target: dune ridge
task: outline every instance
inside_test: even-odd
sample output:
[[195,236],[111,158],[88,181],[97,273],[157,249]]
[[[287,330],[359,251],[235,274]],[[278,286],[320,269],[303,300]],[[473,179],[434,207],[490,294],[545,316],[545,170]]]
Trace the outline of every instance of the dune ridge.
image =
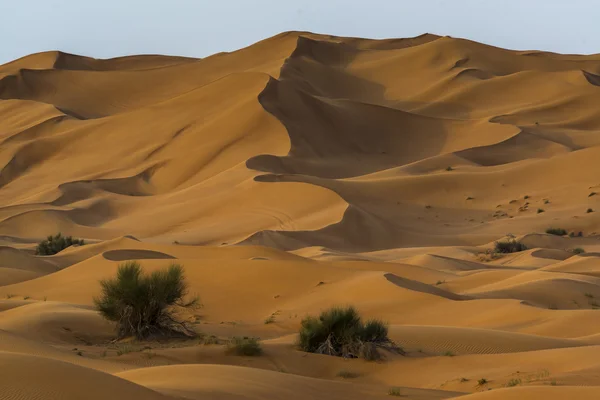
[[[199,59],[154,55],[131,56],[102,60],[55,51],[29,55],[0,67],[0,399],[106,398],[149,399],[384,399],[395,393],[409,399],[528,399],[597,398],[600,343],[600,269],[598,156],[600,151],[600,57],[508,50],[463,39],[427,34],[412,38],[376,40],[288,31],[240,50]],[[114,342],[114,327],[93,310],[100,280],[114,275],[120,262],[137,261],[149,272],[176,262],[184,266],[190,293],[200,295],[203,307],[186,316],[200,333],[219,340],[207,346],[200,341]],[[407,354],[389,354],[378,363],[301,353],[294,345],[301,319],[330,306],[354,304],[363,316],[387,321],[390,336]],[[71,247],[51,256],[35,255],[36,243],[57,232],[85,239],[86,245]],[[253,358],[227,354],[223,343],[233,336],[259,336],[265,355]],[[490,249],[510,235],[528,248],[515,254],[495,254]],[[564,228],[568,235],[545,234],[547,228]]]

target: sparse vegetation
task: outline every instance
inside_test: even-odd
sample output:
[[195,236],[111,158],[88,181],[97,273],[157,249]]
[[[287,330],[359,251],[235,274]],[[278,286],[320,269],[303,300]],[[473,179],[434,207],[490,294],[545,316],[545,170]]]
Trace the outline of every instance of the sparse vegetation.
[[509,235],[507,240],[503,241],[499,241],[495,242],[494,251],[498,253],[505,253],[503,254],[519,252],[528,249],[524,244],[519,241],[513,236]]
[[41,255],[45,256],[52,255],[56,254],[65,249],[73,245],[85,245],[84,240],[79,239],[75,239],[70,236],[64,236],[60,233],[53,236],[51,235],[46,239],[39,243],[36,249],[36,255]]
[[264,324],[270,324],[275,322],[275,314],[273,314],[271,315],[265,319]]
[[446,351],[444,354],[444,356],[450,357],[454,357],[456,355],[451,351]]
[[513,387],[521,384],[521,379],[512,379],[505,385],[508,387]]
[[585,295],[584,293],[585,297],[592,299],[594,298],[593,294],[589,293],[585,293]]
[[227,344],[228,353],[237,355],[242,356],[258,356],[262,354],[262,348],[257,338],[245,337],[233,337]]
[[545,210],[541,208],[538,208],[537,211],[538,214],[543,213]]
[[546,229],[545,233],[558,236],[563,236],[567,234],[567,232],[565,229],[559,228],[551,228],[553,227]]
[[586,211],[586,213],[591,213],[595,211],[591,208],[588,208]]
[[104,318],[117,323],[118,337],[134,336],[140,339],[161,335],[180,334],[187,336],[196,336],[194,332],[187,322],[177,320],[174,311],[174,307],[189,308],[199,305],[197,297],[188,302],[184,302],[188,288],[183,273],[183,268],[175,263],[166,269],[155,271],[148,275],[144,274],[140,264],[136,262],[128,262],[119,266],[116,278],[101,281],[102,292],[99,298],[94,299],[95,305]]
[[361,357],[367,360],[376,360],[381,358],[378,348],[382,348],[399,353],[404,353],[388,338],[388,326],[380,320],[369,320],[364,323],[354,307],[335,307],[322,312],[319,317],[308,316],[302,320],[299,335],[299,345],[300,349],[307,352],[323,354],[348,358],[357,358]]
[[461,383],[467,382],[470,380],[468,379],[464,377],[463,376],[460,380]]
[[549,204],[550,203],[549,199],[544,199],[544,204]]
[[530,196],[529,195],[525,195],[524,198],[526,200],[530,198]]
[[474,200],[474,198],[470,196],[465,199],[467,200]]
[[453,167],[449,166],[446,168],[446,171],[453,171],[454,170]]
[[487,379],[483,378],[482,378],[478,380],[478,385],[482,386],[488,383]]
[[574,248],[572,251],[572,253],[578,255],[576,254],[581,254],[585,253],[585,250],[582,248]]
[[402,396],[400,389],[396,387],[389,389],[388,395],[393,396],[398,396],[398,397]]

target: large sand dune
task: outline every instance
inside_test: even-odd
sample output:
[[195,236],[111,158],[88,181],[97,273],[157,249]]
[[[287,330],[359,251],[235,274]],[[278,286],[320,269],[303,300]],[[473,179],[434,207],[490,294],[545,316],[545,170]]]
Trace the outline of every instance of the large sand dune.
[[[600,57],[501,49],[461,39],[424,35],[411,39],[371,40],[288,32],[235,52],[198,59],[149,55],[100,60],[57,52],[38,53],[0,66],[0,399],[382,399],[399,392],[406,399],[595,399],[600,398],[600,193]],[[228,355],[221,344],[186,342],[113,343],[114,327],[92,308],[100,280],[112,276],[121,262],[138,259],[149,272],[175,261],[184,265],[192,293],[199,293],[204,307],[188,317],[199,332],[224,340],[232,336],[260,336],[266,354],[256,358]],[[354,304],[363,315],[389,321],[391,338],[407,351],[378,363],[301,353],[294,345],[301,318],[338,304]],[[52,256],[35,256],[38,241],[59,231],[88,241]],[[529,248],[525,251],[494,258],[484,252],[510,232]],[[544,233],[551,226],[574,234],[558,237]]]

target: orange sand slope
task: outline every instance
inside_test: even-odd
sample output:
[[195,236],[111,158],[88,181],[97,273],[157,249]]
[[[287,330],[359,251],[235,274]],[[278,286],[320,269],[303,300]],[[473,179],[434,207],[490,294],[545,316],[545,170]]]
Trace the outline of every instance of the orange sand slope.
[[[0,67],[0,399],[380,399],[396,394],[408,399],[600,399],[600,213],[600,111],[600,57],[505,50],[465,40],[427,35],[409,39],[370,40],[288,32],[238,51],[199,59],[144,55],[102,61],[58,52],[36,53]],[[188,316],[200,333],[218,337],[218,344],[191,342],[114,343],[114,326],[103,320],[93,308],[99,280],[112,276],[121,262],[138,259],[149,272],[175,261],[184,265],[192,293],[200,294],[203,308]],[[364,316],[388,320],[391,338],[408,352],[377,363],[301,353],[294,345],[301,318],[337,304],[354,304]],[[87,244],[44,257],[34,255],[37,241],[58,232],[86,239]],[[226,354],[223,341],[232,336],[260,336],[265,355],[252,358]],[[516,235],[529,250],[496,258],[484,252],[509,233]],[[548,227],[563,228],[574,235],[556,236],[544,233]]]

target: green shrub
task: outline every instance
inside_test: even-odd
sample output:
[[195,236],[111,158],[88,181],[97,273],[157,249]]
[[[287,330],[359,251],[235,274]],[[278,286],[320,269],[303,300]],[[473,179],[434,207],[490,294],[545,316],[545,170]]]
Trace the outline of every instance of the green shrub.
[[227,347],[229,353],[242,356],[257,356],[262,354],[262,348],[257,338],[243,337],[233,337],[228,343]]
[[85,245],[84,240],[79,239],[75,239],[70,236],[64,236],[60,233],[53,236],[51,235],[37,245],[36,250],[36,255],[44,255],[44,256],[56,254],[65,249],[73,245]]
[[357,358],[361,357],[368,360],[376,360],[381,358],[378,349],[382,348],[399,353],[403,353],[401,349],[394,344],[388,337],[388,326],[380,320],[374,320],[363,321],[354,307],[334,307],[322,312],[318,318],[311,316],[304,318],[301,322],[301,328],[299,334],[299,346],[301,350],[308,352],[350,358]]
[[567,231],[561,228],[548,228],[546,231],[547,234],[555,235],[559,236],[563,236],[567,234]]
[[495,242],[495,246],[494,248],[495,252],[500,253],[511,253],[523,251],[527,249],[525,245],[514,238],[510,238],[505,241],[499,241]]
[[197,305],[197,298],[185,303],[184,298],[187,294],[188,287],[183,274],[183,268],[179,265],[174,264],[163,270],[156,271],[148,275],[144,273],[139,263],[132,261],[120,265],[115,278],[101,281],[102,292],[100,297],[94,299],[95,305],[104,318],[117,323],[118,337],[134,336],[140,339],[161,335],[180,334],[187,336],[195,336],[195,333],[188,323],[177,320],[174,311],[175,307],[189,308]]

